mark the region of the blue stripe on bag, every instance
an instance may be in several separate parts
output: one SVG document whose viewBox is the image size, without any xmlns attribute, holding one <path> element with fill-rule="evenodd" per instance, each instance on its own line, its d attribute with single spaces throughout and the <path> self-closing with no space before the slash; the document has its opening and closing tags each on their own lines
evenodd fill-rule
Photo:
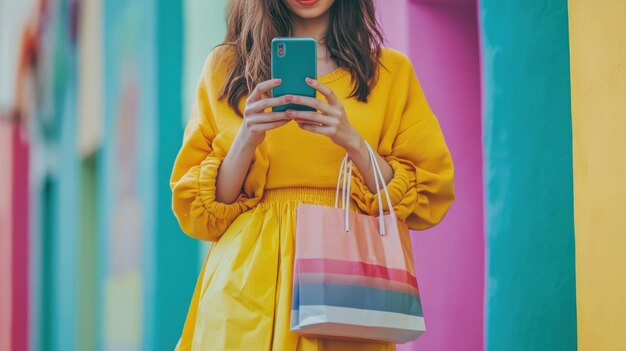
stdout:
<svg viewBox="0 0 626 351">
<path fill-rule="evenodd" d="M 323 305 L 381 311 L 399 313 L 416 316 L 423 316 L 422 305 L 419 297 L 401 292 L 384 290 L 360 286 L 348 285 L 318 284 L 294 284 L 293 299 L 293 309 L 298 310 L 300 305 Z"/>
</svg>

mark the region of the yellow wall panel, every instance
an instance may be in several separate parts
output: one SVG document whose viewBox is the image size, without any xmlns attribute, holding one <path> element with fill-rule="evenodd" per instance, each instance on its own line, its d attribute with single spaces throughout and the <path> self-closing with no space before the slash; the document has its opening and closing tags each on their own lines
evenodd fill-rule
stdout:
<svg viewBox="0 0 626 351">
<path fill-rule="evenodd" d="M 626 346 L 626 0 L 569 0 L 569 13 L 573 130 L 577 288 L 578 334 L 579 350 L 585 351 L 624 350 Z"/>
</svg>

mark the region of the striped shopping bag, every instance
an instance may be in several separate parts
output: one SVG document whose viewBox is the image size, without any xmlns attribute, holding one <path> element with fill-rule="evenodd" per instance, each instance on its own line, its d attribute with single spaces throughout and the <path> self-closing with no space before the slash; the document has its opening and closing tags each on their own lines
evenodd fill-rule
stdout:
<svg viewBox="0 0 626 351">
<path fill-rule="evenodd" d="M 382 176 L 372 149 L 368 146 L 377 183 L 381 183 L 391 212 L 384 216 L 381 207 L 378 217 L 354 213 L 347 210 L 350 191 L 351 164 L 346 157 L 342 163 L 337 188 L 335 207 L 301 204 L 297 210 L 296 247 L 294 267 L 294 281 L 292 303 L 291 330 L 302 335 L 385 342 L 404 343 L 414 340 L 426 330 L 413 261 L 408 228 L 406 224 L 396 220 Z M 338 206 L 339 189 L 343 179 L 341 208 Z M 382 199 L 379 191 L 379 205 Z"/>
</svg>

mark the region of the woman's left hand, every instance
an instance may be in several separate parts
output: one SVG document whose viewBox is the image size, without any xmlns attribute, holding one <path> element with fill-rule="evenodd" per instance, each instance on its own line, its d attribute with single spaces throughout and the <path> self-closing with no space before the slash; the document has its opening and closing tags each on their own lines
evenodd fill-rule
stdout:
<svg viewBox="0 0 626 351">
<path fill-rule="evenodd" d="M 315 98 L 303 96 L 293 96 L 292 104 L 308 106 L 315 109 L 317 111 L 303 111 L 287 110 L 287 116 L 295 120 L 302 129 L 329 137 L 333 142 L 347 150 L 358 148 L 362 141 L 360 134 L 351 125 L 348 119 L 344 108 L 341 102 L 330 88 L 311 78 L 306 79 L 307 84 L 317 90 L 325 97 L 327 102 L 324 102 Z"/>
<path fill-rule="evenodd" d="M 301 111 L 287 110 L 287 116 L 297 121 L 301 128 L 316 133 L 327 136 L 334 142 L 345 149 L 358 170 L 364 170 L 371 169 L 370 157 L 363 139 L 358 132 L 351 125 L 341 102 L 330 88 L 311 78 L 307 78 L 306 83 L 322 94 L 326 99 L 327 103 L 311 97 L 299 96 L 292 96 L 290 103 L 312 107 L 317 111 Z M 385 183 L 389 183 L 393 177 L 394 171 L 384 158 L 376 154 L 383 176 Z M 371 192 L 376 193 L 378 187 L 372 172 L 361 172 L 364 180 Z"/>
</svg>

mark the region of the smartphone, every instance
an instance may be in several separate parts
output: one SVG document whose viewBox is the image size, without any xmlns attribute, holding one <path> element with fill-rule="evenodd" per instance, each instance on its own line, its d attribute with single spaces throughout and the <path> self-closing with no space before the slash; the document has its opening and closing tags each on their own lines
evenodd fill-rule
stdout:
<svg viewBox="0 0 626 351">
<path fill-rule="evenodd" d="M 272 79 L 282 79 L 282 84 L 272 89 L 272 97 L 279 97 L 285 95 L 299 95 L 312 97 L 316 97 L 316 91 L 305 82 L 306 77 L 317 78 L 317 41 L 313 38 L 276 38 L 272 40 L 271 61 L 271 71 Z M 289 104 L 273 107 L 274 112 L 284 111 L 288 109 L 306 111 L 314 111 L 315 109 L 307 106 L 292 104 Z"/>
</svg>

